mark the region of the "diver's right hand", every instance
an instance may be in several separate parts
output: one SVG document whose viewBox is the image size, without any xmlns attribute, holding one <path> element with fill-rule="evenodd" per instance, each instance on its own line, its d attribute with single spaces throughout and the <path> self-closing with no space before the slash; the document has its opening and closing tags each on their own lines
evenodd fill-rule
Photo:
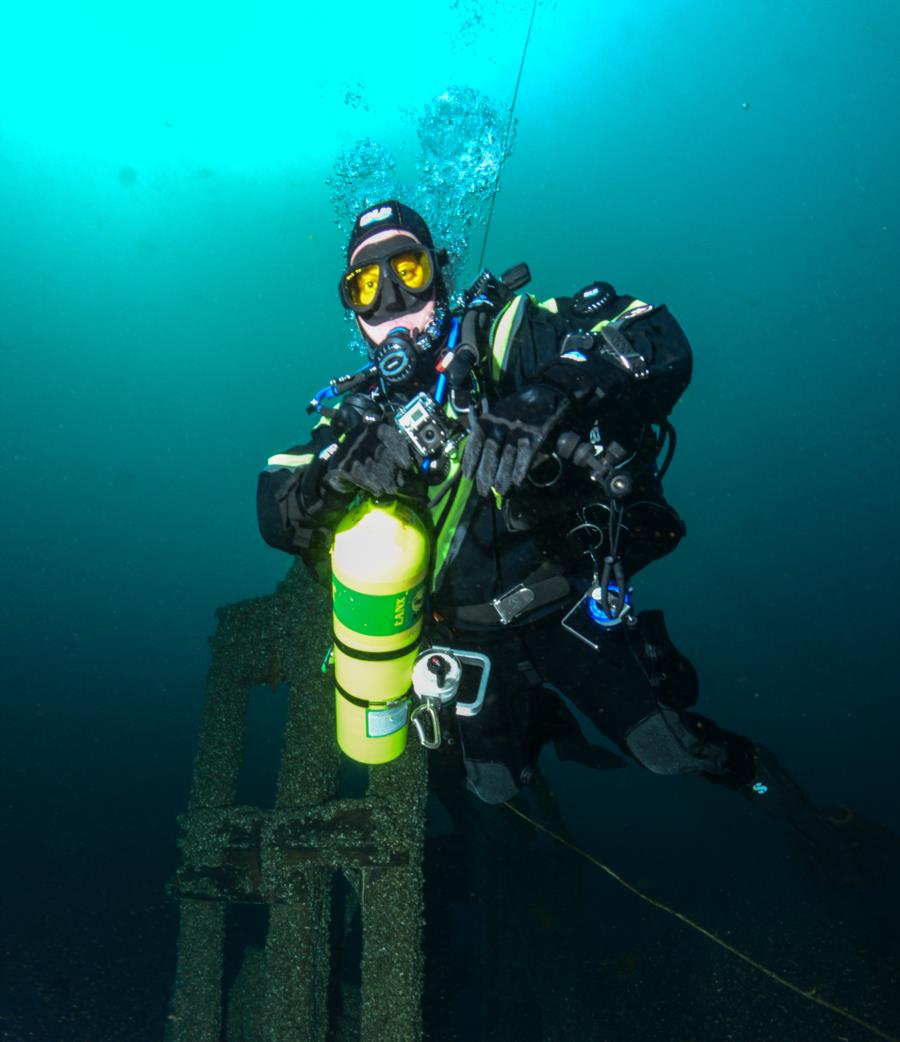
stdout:
<svg viewBox="0 0 900 1042">
<path fill-rule="evenodd" d="M 520 391 L 500 399 L 477 419 L 464 451 L 462 470 L 465 477 L 474 480 L 478 494 L 486 498 L 494 491 L 500 495 L 507 495 L 511 489 L 522 485 L 541 447 L 569 409 L 570 401 L 560 390 L 548 384 L 529 384 Z"/>
<path fill-rule="evenodd" d="M 373 424 L 364 424 L 347 434 L 330 460 L 323 481 L 327 487 L 344 495 L 362 490 L 376 497 L 396 495 L 408 489 L 415 477 L 415 461 L 407 439 L 391 421 Z"/>
</svg>

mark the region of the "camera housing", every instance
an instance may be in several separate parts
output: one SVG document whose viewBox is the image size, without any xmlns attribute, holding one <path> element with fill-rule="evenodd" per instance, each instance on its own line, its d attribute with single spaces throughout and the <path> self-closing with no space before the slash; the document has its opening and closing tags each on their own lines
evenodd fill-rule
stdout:
<svg viewBox="0 0 900 1042">
<path fill-rule="evenodd" d="M 397 426 L 406 437 L 421 460 L 434 459 L 451 450 L 456 441 L 454 432 L 446 422 L 433 398 L 425 392 L 420 392 L 395 413 L 395 419 Z"/>
</svg>

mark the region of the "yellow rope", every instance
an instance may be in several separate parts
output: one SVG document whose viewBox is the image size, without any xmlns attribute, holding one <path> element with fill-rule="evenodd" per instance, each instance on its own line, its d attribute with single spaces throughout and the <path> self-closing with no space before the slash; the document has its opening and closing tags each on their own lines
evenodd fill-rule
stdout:
<svg viewBox="0 0 900 1042">
<path fill-rule="evenodd" d="M 850 1021 L 888 1042 L 900 1042 L 896 1037 L 888 1034 L 844 1009 L 820 997 L 816 988 L 804 989 L 784 978 L 736 948 L 682 913 L 643 892 L 620 876 L 616 872 L 582 849 L 541 824 L 507 802 L 506 807 L 533 827 L 579 855 L 603 871 L 617 883 L 642 900 L 661 911 L 669 914 L 785 988 L 818 1005 Z"/>
</svg>

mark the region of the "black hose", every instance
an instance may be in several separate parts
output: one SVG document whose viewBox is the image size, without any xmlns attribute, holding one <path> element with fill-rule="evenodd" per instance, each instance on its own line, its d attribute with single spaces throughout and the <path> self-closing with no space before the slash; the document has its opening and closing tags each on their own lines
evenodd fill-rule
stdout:
<svg viewBox="0 0 900 1042">
<path fill-rule="evenodd" d="M 659 466 L 656 477 L 658 481 L 662 481 L 673 459 L 677 442 L 675 429 L 668 420 L 663 420 L 659 425 L 662 435 L 662 441 L 660 448 L 665 444 L 666 452 L 663 463 Z"/>
</svg>

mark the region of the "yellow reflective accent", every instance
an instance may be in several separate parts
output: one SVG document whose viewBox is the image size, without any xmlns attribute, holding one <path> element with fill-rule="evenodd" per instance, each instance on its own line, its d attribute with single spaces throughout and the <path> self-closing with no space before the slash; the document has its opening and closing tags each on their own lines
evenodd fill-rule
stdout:
<svg viewBox="0 0 900 1042">
<path fill-rule="evenodd" d="M 429 512 L 433 526 L 437 529 L 441 516 L 447 505 L 447 496 L 452 493 L 453 487 L 456 483 L 460 465 L 458 456 L 454 454 L 450 459 L 450 469 L 446 478 L 434 488 L 433 493 L 429 498 Z"/>
<path fill-rule="evenodd" d="M 457 530 L 459 522 L 466 507 L 474 487 L 474 481 L 459 474 L 457 487 L 449 493 L 453 498 L 451 507 L 437 535 L 435 543 L 435 550 L 431 581 L 431 591 L 437 590 L 443 578 L 443 573 Z M 442 500 L 441 506 L 445 506 Z"/>
<path fill-rule="evenodd" d="M 475 483 L 461 475 L 461 460 L 468 435 L 466 435 L 450 456 L 451 468 L 445 481 L 439 485 L 431 499 L 432 504 L 430 512 L 434 533 L 434 552 L 431 571 L 431 591 L 437 590 L 443 578 L 443 573 L 456 536 L 459 523 L 468 503 Z"/>
<path fill-rule="evenodd" d="M 505 368 L 506 356 L 513 333 L 521 321 L 526 297 L 518 296 L 507 305 L 498 317 L 494 324 L 491 335 L 491 352 L 492 356 L 491 375 L 494 382 L 498 382 Z"/>
<path fill-rule="evenodd" d="M 647 308 L 649 305 L 645 302 L 636 299 L 629 304 L 626 308 L 612 319 L 606 319 L 602 320 L 595 325 L 591 327 L 591 332 L 598 332 L 611 322 L 619 321 L 633 310 L 640 308 Z"/>
<path fill-rule="evenodd" d="M 314 457 L 312 453 L 305 453 L 301 455 L 294 455 L 287 453 L 280 453 L 273 456 L 268 459 L 268 465 L 295 468 L 309 465 Z"/>
<path fill-rule="evenodd" d="M 554 314 L 558 314 L 559 310 L 558 302 L 554 297 L 546 301 L 541 302 L 540 306 Z"/>
</svg>

